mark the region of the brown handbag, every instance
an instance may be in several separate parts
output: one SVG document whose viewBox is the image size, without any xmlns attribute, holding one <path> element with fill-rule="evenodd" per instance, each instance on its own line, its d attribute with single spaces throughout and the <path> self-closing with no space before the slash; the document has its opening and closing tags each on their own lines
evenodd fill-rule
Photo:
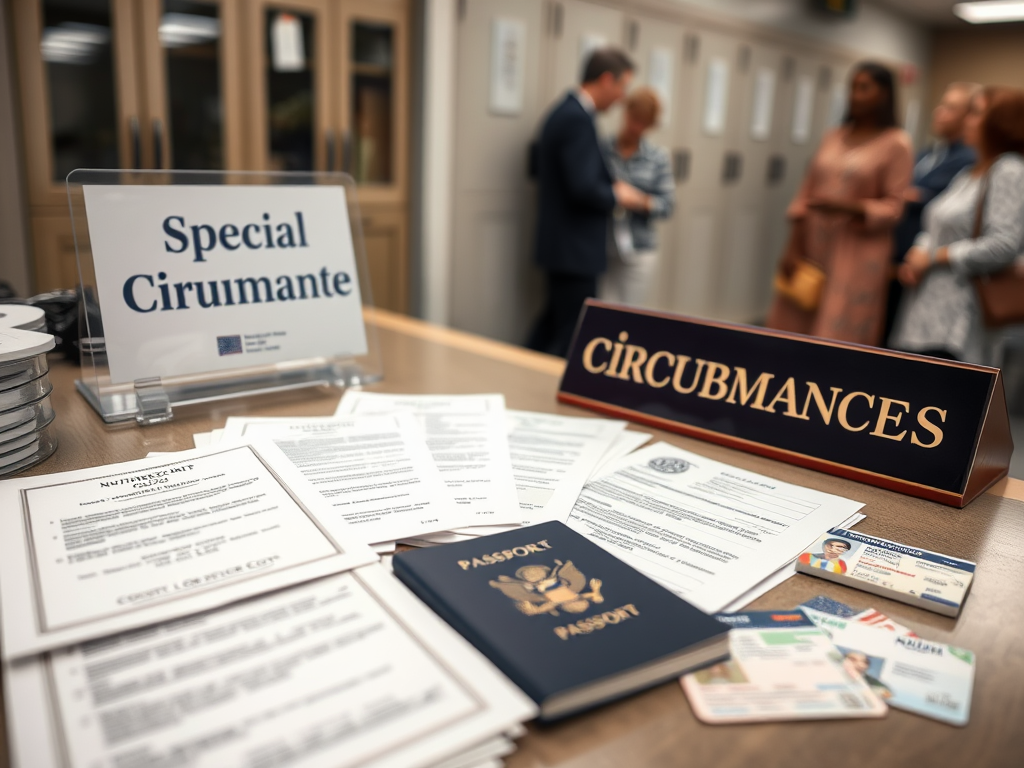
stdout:
<svg viewBox="0 0 1024 768">
<path fill-rule="evenodd" d="M 798 260 L 791 274 L 787 278 L 778 270 L 775 275 L 773 287 L 777 294 L 805 312 L 814 312 L 820 304 L 826 280 L 826 274 L 820 266 L 806 257 Z M 802 224 L 798 221 L 793 224 L 794 228 L 790 235 L 792 245 L 795 239 L 802 239 Z"/>
<path fill-rule="evenodd" d="M 802 259 L 797 265 L 788 279 L 780 273 L 776 273 L 774 281 L 774 288 L 777 293 L 804 311 L 809 312 L 816 310 L 820 302 L 827 275 L 817 265 Z"/>
<path fill-rule="evenodd" d="M 1017 264 L 1012 264 L 1002 271 L 973 278 L 974 286 L 978 296 L 986 327 L 994 328 L 1024 322 L 1024 267 Z M 976 239 L 981 236 L 983 212 L 988 185 L 988 172 L 983 180 L 976 211 L 972 239 Z"/>
</svg>

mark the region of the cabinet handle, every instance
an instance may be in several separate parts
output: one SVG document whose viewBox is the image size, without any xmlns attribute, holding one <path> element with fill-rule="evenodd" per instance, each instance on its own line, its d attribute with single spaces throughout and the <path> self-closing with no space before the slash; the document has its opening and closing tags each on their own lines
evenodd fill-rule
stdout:
<svg viewBox="0 0 1024 768">
<path fill-rule="evenodd" d="M 742 174 L 742 157 L 739 153 L 731 152 L 727 152 L 724 157 L 722 179 L 723 183 L 733 183 L 739 181 Z"/>
<path fill-rule="evenodd" d="M 152 127 L 153 133 L 154 168 L 158 170 L 163 169 L 163 128 L 161 120 L 154 118 Z"/>
<path fill-rule="evenodd" d="M 335 131 L 328 130 L 326 134 L 326 171 L 331 172 L 335 171 L 335 152 L 336 146 Z"/>
<path fill-rule="evenodd" d="M 673 161 L 673 173 L 676 183 L 682 183 L 688 179 L 690 167 L 690 151 L 685 149 L 675 150 Z"/>
<path fill-rule="evenodd" d="M 695 63 L 698 59 L 700 47 L 700 37 L 694 34 L 690 34 L 685 37 L 684 42 L 684 59 L 691 64 Z"/>
<path fill-rule="evenodd" d="M 347 130 L 343 132 L 342 151 L 342 171 L 351 174 L 353 157 L 353 141 L 351 131 Z"/>
<path fill-rule="evenodd" d="M 141 159 L 141 147 L 139 122 L 137 117 L 131 116 L 129 123 L 132 146 L 132 167 L 135 169 L 141 169 L 142 160 Z"/>
</svg>

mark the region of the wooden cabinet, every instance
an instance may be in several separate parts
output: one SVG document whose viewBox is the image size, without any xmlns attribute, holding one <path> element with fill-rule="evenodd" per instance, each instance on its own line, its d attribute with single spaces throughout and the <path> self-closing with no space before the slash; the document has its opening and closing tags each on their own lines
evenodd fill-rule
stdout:
<svg viewBox="0 0 1024 768">
<path fill-rule="evenodd" d="M 332 86 L 337 87 L 329 66 L 328 40 L 338 43 L 330 34 L 328 15 L 331 8 L 326 0 L 257 0 L 246 4 L 247 71 L 246 86 L 250 143 L 248 155 L 249 168 L 256 170 L 287 171 L 328 171 L 333 149 L 327 146 L 332 139 L 331 114 Z"/>
<path fill-rule="evenodd" d="M 361 226 L 375 306 L 395 311 L 404 311 L 408 305 L 408 278 L 407 261 L 404 257 L 408 247 L 404 212 L 391 204 L 364 205 L 361 209 Z"/>
<path fill-rule="evenodd" d="M 12 16 L 22 100 L 22 118 L 37 291 L 71 287 L 77 283 L 74 246 L 67 209 L 66 173 L 77 168 L 140 168 L 144 169 L 348 171 L 358 180 L 360 203 L 374 207 L 367 233 L 374 293 L 382 307 L 406 312 L 408 304 L 408 240 L 409 0 L 12 0 Z"/>
<path fill-rule="evenodd" d="M 405 0 L 355 0 L 341 3 L 335 30 L 336 39 L 344 42 L 334 50 L 336 57 L 335 66 L 340 78 L 337 94 L 335 123 L 341 139 L 340 168 L 351 174 L 361 186 L 361 200 L 365 203 L 402 203 L 406 198 L 408 181 L 409 71 L 409 39 L 408 8 Z"/>
<path fill-rule="evenodd" d="M 140 132 L 134 27 L 136 6 L 129 0 L 71 3 L 27 0 L 13 3 L 13 39 L 17 56 L 22 102 L 24 154 L 31 207 L 67 207 L 66 176 L 73 169 L 83 167 L 137 167 Z"/>
<path fill-rule="evenodd" d="M 241 76 L 243 68 L 240 16 L 243 0 L 139 0 L 135 5 L 138 18 L 138 48 L 141 67 L 140 121 L 141 127 L 141 167 L 201 170 L 241 170 L 245 168 L 243 99 Z"/>
<path fill-rule="evenodd" d="M 31 219 L 31 234 L 33 241 L 35 260 L 35 280 L 40 290 L 44 290 L 75 286 L 78 282 L 78 271 L 72 222 L 66 210 L 62 211 L 58 207 L 54 213 L 39 212 L 33 211 Z"/>
</svg>

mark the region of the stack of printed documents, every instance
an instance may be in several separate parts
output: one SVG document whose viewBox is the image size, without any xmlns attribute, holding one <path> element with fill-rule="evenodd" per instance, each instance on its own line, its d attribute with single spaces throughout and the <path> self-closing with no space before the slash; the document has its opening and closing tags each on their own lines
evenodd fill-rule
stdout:
<svg viewBox="0 0 1024 768">
<path fill-rule="evenodd" d="M 536 715 L 536 707 L 471 646 L 412 595 L 378 561 L 377 554 L 274 441 L 257 439 L 151 457 L 134 462 L 0 482 L 0 611 L 6 708 L 13 764 L 19 768 L 63 766 L 187 765 L 214 768 L 227 765 L 351 766 L 489 765 L 510 751 L 524 721 Z"/>
<path fill-rule="evenodd" d="M 737 610 L 795 573 L 793 562 L 810 542 L 842 520 L 845 528 L 862 519 L 860 502 L 783 482 L 719 462 L 665 443 L 655 443 L 607 465 L 596 479 L 585 486 L 565 523 L 709 614 Z"/>
<path fill-rule="evenodd" d="M 333 418 L 229 418 L 224 429 L 195 436 L 197 447 L 258 437 L 273 440 L 359 535 L 379 553 L 393 552 L 398 541 L 417 546 L 451 543 L 530 524 L 566 519 L 586 481 L 606 463 L 625 455 L 650 438 L 648 434 L 625 431 L 626 422 L 507 410 L 503 395 L 394 395 L 348 390 Z"/>
<path fill-rule="evenodd" d="M 625 429 L 626 422 L 507 410 L 501 394 L 445 395 L 388 394 L 347 390 L 333 418 L 299 419 L 230 418 L 218 435 L 196 436 L 197 441 L 234 441 L 259 437 L 272 440 L 362 539 L 382 555 L 393 552 L 397 541 L 418 547 L 452 543 L 554 519 L 565 523 L 708 613 L 737 610 L 793 574 L 796 557 L 823 532 L 840 525 L 848 527 L 863 519 L 860 502 L 781 482 L 662 443 L 637 450 L 650 436 Z"/>
</svg>

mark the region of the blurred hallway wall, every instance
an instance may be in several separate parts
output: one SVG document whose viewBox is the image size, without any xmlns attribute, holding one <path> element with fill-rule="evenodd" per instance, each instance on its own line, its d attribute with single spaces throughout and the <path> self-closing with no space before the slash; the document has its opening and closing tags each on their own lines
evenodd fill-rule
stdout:
<svg viewBox="0 0 1024 768">
<path fill-rule="evenodd" d="M 575 80 L 576 60 L 590 39 L 624 47 L 636 57 L 642 71 L 648 68 L 651 46 L 672 50 L 676 72 L 674 121 L 690 125 L 660 131 L 657 143 L 693 156 L 692 177 L 673 221 L 665 228 L 663 241 L 678 263 L 659 278 L 663 287 L 660 308 L 746 322 L 759 319 L 770 296 L 770 278 L 785 229 L 784 207 L 820 134 L 835 122 L 836 97 L 854 60 L 871 57 L 894 65 L 907 86 L 900 113 L 921 115 L 930 58 L 930 31 L 866 0 L 859 2 L 853 19 L 812 16 L 805 0 L 425 0 L 425 73 L 422 194 L 424 206 L 421 254 L 425 318 L 513 343 L 522 343 L 540 299 L 540 273 L 532 266 L 533 187 L 526 175 L 526 150 L 548 108 Z M 523 25 L 523 105 L 502 115 L 488 107 L 493 24 L 500 19 Z M 709 56 L 728 56 L 732 70 L 728 128 L 709 160 L 698 119 Z M 774 136 L 755 147 L 750 140 L 750 96 L 762 67 L 777 73 Z M 796 89 L 802 79 L 814 82 L 813 128 L 800 147 L 787 145 Z M 744 179 L 731 189 L 719 188 L 720 153 L 745 152 Z M 785 181 L 764 189 L 764 162 L 771 153 L 787 155 Z M 684 72 L 688 41 L 696 34 L 706 43 Z M 603 133 L 615 130 L 619 118 L 614 114 L 599 121 Z M 430 73 L 452 73 L 453 81 L 437 81 Z M 730 283 L 738 272 L 745 282 L 732 291 Z M 710 198 L 703 192 L 717 184 Z M 730 218 L 744 223 L 729 227 Z"/>
<path fill-rule="evenodd" d="M 742 20 L 748 23 L 781 31 L 791 35 L 842 48 L 855 48 L 860 54 L 890 60 L 906 60 L 924 68 L 930 59 L 931 36 L 928 30 L 869 1 L 857 3 L 855 16 L 850 19 L 835 19 L 808 12 L 809 0 L 671 0 L 675 4 L 692 11 L 700 8 L 724 17 Z"/>
<path fill-rule="evenodd" d="M 954 81 L 966 81 L 989 85 L 1004 85 L 1024 88 L 1024 23 L 1011 24 L 966 26 L 954 29 L 937 31 L 934 36 L 930 65 L 931 75 L 929 93 L 929 105 L 933 107 L 939 100 L 946 85 Z"/>
</svg>

